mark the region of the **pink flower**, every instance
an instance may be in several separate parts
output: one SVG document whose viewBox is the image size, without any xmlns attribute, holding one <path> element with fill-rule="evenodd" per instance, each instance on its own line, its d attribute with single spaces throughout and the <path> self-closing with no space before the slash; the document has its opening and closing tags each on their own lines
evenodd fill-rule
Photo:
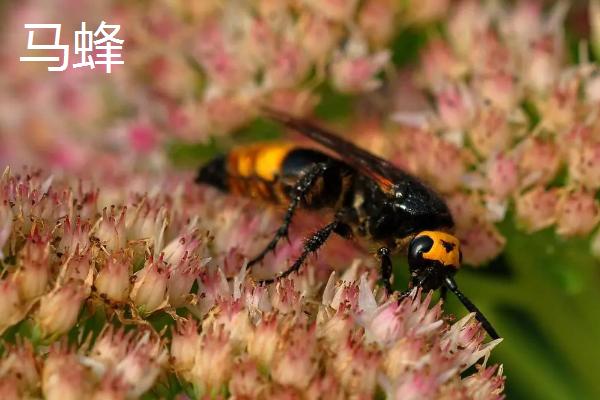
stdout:
<svg viewBox="0 0 600 400">
<path fill-rule="evenodd" d="M 264 86 L 270 89 L 283 87 L 285 88 L 297 85 L 306 74 L 310 64 L 308 59 L 298 44 L 286 41 L 284 41 L 276 51 L 271 62 L 267 66 L 265 73 Z"/>
<path fill-rule="evenodd" d="M 267 387 L 264 376 L 260 372 L 257 365 L 251 361 L 243 361 L 234 365 L 233 373 L 229 385 L 232 394 L 237 398 L 259 398 L 264 395 Z"/>
<path fill-rule="evenodd" d="M 525 65 L 524 78 L 524 84 L 536 91 L 546 93 L 550 91 L 559 74 L 559 64 L 561 57 L 561 53 L 560 43 L 554 36 L 548 35 L 533 41 L 530 47 L 528 61 Z"/>
<path fill-rule="evenodd" d="M 596 201 L 593 193 L 582 190 L 575 190 L 573 191 L 565 191 L 558 205 L 557 216 L 557 225 L 556 232 L 561 235 L 569 236 L 578 235 L 584 235 L 590 233 L 600 219 L 600 212 L 597 199 Z"/>
<path fill-rule="evenodd" d="M 366 56 L 354 56 L 348 55 L 339 57 L 331 64 L 330 73 L 332 77 L 333 83 L 337 90 L 347 93 L 351 93 L 374 90 L 379 87 L 381 83 L 376 76 L 386 64 L 389 60 L 390 56 L 389 52 L 385 51 L 381 51 L 372 55 Z"/>
<path fill-rule="evenodd" d="M 325 0 L 321 1 L 313 0 L 302 0 L 317 13 L 321 14 L 332 20 L 342 22 L 347 22 L 355 11 L 358 1 L 356 0 Z"/>
<path fill-rule="evenodd" d="M 481 97 L 485 101 L 504 112 L 510 112 L 516 108 L 521 97 L 521 91 L 516 81 L 516 77 L 505 71 L 498 71 L 490 74 L 474 77 L 474 86 Z"/>
<path fill-rule="evenodd" d="M 551 181 L 557 173 L 561 164 L 561 157 L 558 146 L 553 141 L 536 138 L 531 138 L 525 140 L 522 146 L 522 151 L 519 157 L 519 170 L 521 177 L 522 186 L 528 186 L 534 183 L 540 183 L 545 184 Z"/>
<path fill-rule="evenodd" d="M 478 113 L 473 126 L 469 133 L 473 146 L 478 153 L 484 157 L 488 157 L 496 152 L 505 150 L 511 142 L 512 136 L 510 131 L 506 114 L 500 110 L 492 107 L 483 107 Z"/>
<path fill-rule="evenodd" d="M 461 241 L 461 248 L 463 252 L 463 257 L 464 263 L 477 266 L 493 259 L 500 254 L 506 242 L 506 240 L 493 225 L 482 223 L 473 226 L 469 229 L 465 231 L 459 231 L 458 235 Z"/>
<path fill-rule="evenodd" d="M 437 94 L 437 107 L 440 120 L 444 127 L 450 130 L 463 130 L 468 126 L 474 117 L 475 107 L 474 101 L 472 95 L 467 87 L 461 85 L 459 86 L 449 86 L 441 90 Z"/>
<path fill-rule="evenodd" d="M 572 181 L 577 184 L 581 184 L 588 189 L 595 190 L 600 188 L 600 141 L 584 140 L 579 146 L 575 146 L 569 153 L 569 176 Z"/>
<path fill-rule="evenodd" d="M 454 53 L 451 47 L 443 41 L 434 39 L 428 43 L 423 51 L 422 56 L 423 73 L 426 86 L 435 90 L 441 89 L 446 82 L 459 80 L 466 72 L 466 66 Z"/>
<path fill-rule="evenodd" d="M 362 6 L 359 11 L 358 20 L 361 29 L 372 43 L 376 45 L 383 45 L 390 39 L 394 32 L 394 26 L 397 6 L 392 0 L 367 0 Z"/>
<path fill-rule="evenodd" d="M 556 189 L 547 190 L 540 186 L 537 186 L 532 189 L 516 197 L 516 210 L 517 222 L 527 231 L 532 232 L 546 228 L 555 223 L 556 219 L 556 212 L 560 196 L 560 192 Z"/>
<path fill-rule="evenodd" d="M 518 170 L 516 161 L 510 157 L 501 154 L 489 161 L 487 173 L 486 173 L 488 184 L 487 192 L 497 198 L 502 199 L 506 198 L 510 195 L 517 189 L 518 181 Z"/>
</svg>

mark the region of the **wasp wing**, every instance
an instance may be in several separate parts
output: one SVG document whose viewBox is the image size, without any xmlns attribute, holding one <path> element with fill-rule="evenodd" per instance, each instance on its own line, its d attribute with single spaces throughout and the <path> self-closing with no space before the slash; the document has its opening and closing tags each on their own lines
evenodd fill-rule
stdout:
<svg viewBox="0 0 600 400">
<path fill-rule="evenodd" d="M 363 174 L 376 181 L 384 191 L 391 192 L 395 182 L 414 178 L 387 161 L 376 156 L 360 148 L 335 134 L 308 121 L 294 117 L 285 113 L 271 109 L 264 109 L 264 113 L 269 117 L 281 123 L 286 126 L 295 130 L 333 151 L 345 162 Z"/>
</svg>

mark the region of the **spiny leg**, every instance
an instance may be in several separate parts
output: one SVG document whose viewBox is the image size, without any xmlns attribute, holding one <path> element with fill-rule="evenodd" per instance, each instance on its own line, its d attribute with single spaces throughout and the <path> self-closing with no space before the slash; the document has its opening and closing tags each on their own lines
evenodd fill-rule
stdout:
<svg viewBox="0 0 600 400">
<path fill-rule="evenodd" d="M 476 318 L 482 325 L 492 339 L 497 339 L 500 337 L 491 324 L 485 317 L 479 309 L 459 290 L 457 285 L 452 276 L 447 275 L 444 281 L 445 285 L 449 290 L 453 292 L 462 303 L 468 311 L 475 313 Z"/>
<path fill-rule="evenodd" d="M 261 280 L 260 283 L 269 284 L 286 277 L 292 273 L 299 270 L 307 257 L 318 250 L 326 241 L 328 239 L 332 232 L 338 229 L 340 225 L 345 225 L 336 220 L 317 231 L 313 235 L 306 239 L 303 250 L 301 254 L 291 267 L 281 273 L 275 278 L 271 279 Z"/>
<path fill-rule="evenodd" d="M 378 255 L 380 258 L 380 278 L 383 285 L 388 295 L 392 293 L 392 289 L 391 280 L 393 270 L 392 263 L 390 256 L 390 250 L 386 247 L 381 247 L 378 251 Z"/>
<path fill-rule="evenodd" d="M 327 169 L 328 165 L 325 163 L 317 163 L 301 177 L 295 185 L 294 194 L 288 206 L 288 208 L 282 224 L 278 229 L 272 239 L 260 253 L 247 263 L 247 267 L 248 269 L 258 262 L 259 262 L 270 252 L 274 250 L 277 244 L 283 237 L 287 237 L 289 228 L 294 214 L 302 199 L 315 183 L 324 173 Z"/>
</svg>

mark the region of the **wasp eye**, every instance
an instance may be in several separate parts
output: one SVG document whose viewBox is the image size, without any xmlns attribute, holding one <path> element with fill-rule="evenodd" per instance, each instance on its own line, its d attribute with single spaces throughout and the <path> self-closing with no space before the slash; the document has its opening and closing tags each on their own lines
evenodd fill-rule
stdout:
<svg viewBox="0 0 600 400">
<path fill-rule="evenodd" d="M 411 270 L 415 270 L 421 268 L 423 265 L 423 259 L 422 255 L 431 249 L 434 243 L 434 240 L 430 236 L 424 235 L 416 237 L 411 241 L 408 252 L 408 260 L 409 266 Z"/>
</svg>

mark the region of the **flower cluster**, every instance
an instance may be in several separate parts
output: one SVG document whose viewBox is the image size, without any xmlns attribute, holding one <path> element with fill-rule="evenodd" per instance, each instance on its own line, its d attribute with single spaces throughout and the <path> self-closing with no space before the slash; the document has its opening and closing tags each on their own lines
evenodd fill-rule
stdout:
<svg viewBox="0 0 600 400">
<path fill-rule="evenodd" d="M 264 229 L 269 218 L 256 220 L 245 205 L 206 190 L 181 184 L 189 177 L 170 176 L 160 181 L 146 179 L 146 195 L 124 190 L 117 197 L 108 181 L 100 190 L 83 181 L 73 186 L 68 177 L 48 177 L 34 170 L 13 176 L 7 169 L 0 179 L 0 240 L 2 275 L 0 283 L 0 327 L 8 344 L 0 360 L 0 398 L 18 398 L 42 395 L 46 398 L 134 398 L 162 388 L 200 398 L 230 394 L 239 398 L 290 398 L 304 392 L 309 398 L 322 398 L 324 393 L 335 393 L 338 398 L 370 398 L 379 390 L 394 398 L 452 398 L 459 395 L 477 399 L 501 399 L 504 382 L 501 367 L 485 365 L 490 352 L 499 341 L 484 343 L 485 333 L 471 314 L 452 324 L 442 317 L 441 303 L 432 306 L 432 297 L 417 290 L 400 302 L 384 295 L 375 284 L 377 273 L 354 251 L 357 261 L 340 276 L 330 268 L 347 267 L 352 252 L 337 245 L 291 277 L 269 286 L 256 285 L 254 274 L 272 274 L 285 268 L 302 239 L 292 236 L 289 244 L 265 260 L 262 271 L 247 271 L 242 260 L 266 242 L 258 239 L 257 229 Z M 168 328 L 154 324 L 155 315 L 165 316 Z M 461 379 L 465 369 L 478 364 L 477 371 Z M 179 377 L 180 386 L 174 387 L 172 375 Z M 93 323 L 103 317 L 101 326 Z M 151 182 L 161 189 L 153 191 Z"/>
<path fill-rule="evenodd" d="M 185 1 L 131 2 L 124 5 L 115 1 L 82 1 L 75 7 L 67 0 L 50 5 L 42 1 L 10 4 L 4 18 L 7 35 L 3 36 L 3 50 L 6 55 L 0 58 L 5 77 L 0 80 L 0 139 L 14 150 L 0 149 L 0 163 L 33 162 L 79 171 L 86 170 L 86 160 L 95 157 L 101 164 L 126 163 L 141 159 L 157 168 L 165 164 L 159 145 L 170 139 L 204 141 L 215 135 L 228 133 L 248 123 L 256 116 L 258 103 L 270 104 L 299 113 L 310 111 L 319 101 L 315 88 L 325 81 L 338 91 L 355 93 L 374 90 L 380 83 L 378 76 L 391 57 L 386 47 L 395 32 L 400 7 L 390 0 L 301 1 L 297 0 L 209 1 L 193 4 Z M 61 44 L 74 45 L 72 32 L 79 29 L 82 21 L 104 20 L 121 26 L 119 37 L 125 41 L 122 53 L 125 64 L 114 69 L 110 77 L 96 70 L 68 69 L 64 72 L 48 72 L 44 63 L 19 63 L 19 56 L 27 53 L 27 31 L 23 25 L 37 21 L 62 24 Z M 440 7 L 434 7 L 423 15 L 410 17 L 416 21 L 439 16 Z M 100 146 L 101 152 L 89 145 L 90 141 Z M 46 40 L 38 32 L 35 40 Z M 16 148 L 21 155 L 14 156 Z"/>
</svg>

